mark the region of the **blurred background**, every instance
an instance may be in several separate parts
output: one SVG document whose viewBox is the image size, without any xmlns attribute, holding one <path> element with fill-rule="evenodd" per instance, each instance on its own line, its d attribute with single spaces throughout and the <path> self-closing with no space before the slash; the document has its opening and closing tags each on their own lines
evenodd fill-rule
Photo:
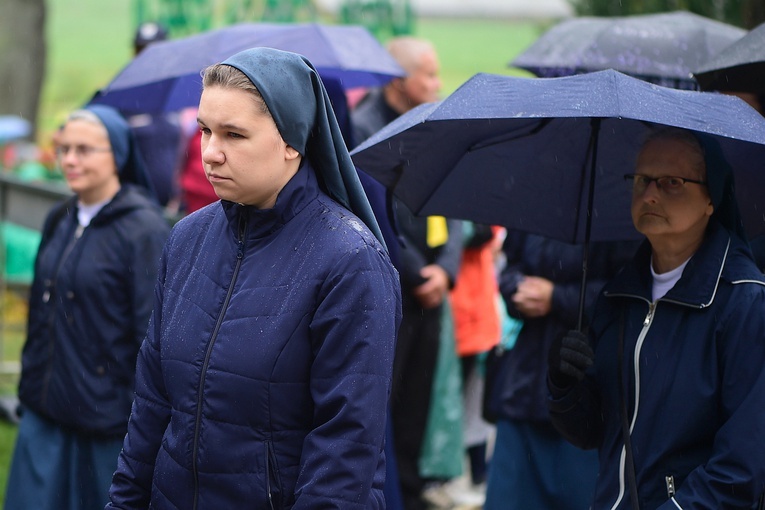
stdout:
<svg viewBox="0 0 765 510">
<path fill-rule="evenodd" d="M 26 290 L 32 278 L 32 264 L 39 240 L 39 226 L 49 207 L 67 192 L 56 174 L 51 138 L 68 113 L 83 105 L 133 58 L 133 40 L 137 26 L 146 21 L 156 21 L 167 27 L 169 40 L 245 21 L 300 22 L 364 25 L 381 43 L 396 35 L 411 34 L 433 41 L 441 61 L 442 94 L 444 98 L 477 72 L 524 76 L 533 74 L 508 64 L 556 23 L 576 16 L 620 16 L 685 10 L 748 30 L 765 22 L 765 3 L 760 0 L 533 0 L 23 0 L 1 0 L 0 5 L 0 193 L 0 365 L 0 402 L 13 400 L 26 319 Z M 0 420 L 0 501 L 4 496 L 6 472 L 15 435 L 15 426 Z"/>
</svg>

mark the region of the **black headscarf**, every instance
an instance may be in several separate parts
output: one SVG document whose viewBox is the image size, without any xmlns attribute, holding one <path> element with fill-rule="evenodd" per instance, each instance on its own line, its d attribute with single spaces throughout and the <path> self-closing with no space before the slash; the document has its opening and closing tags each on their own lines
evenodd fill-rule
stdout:
<svg viewBox="0 0 765 510">
<path fill-rule="evenodd" d="M 327 93 L 317 72 L 308 59 L 298 54 L 264 47 L 257 47 L 240 52 L 221 63 L 242 71 L 257 88 L 264 100 L 284 141 L 309 160 L 325 192 L 360 218 L 382 244 L 384 241 L 347 149 Z"/>
<path fill-rule="evenodd" d="M 120 183 L 131 183 L 143 187 L 153 198 L 154 192 L 146 166 L 137 146 L 134 135 L 128 123 L 116 109 L 103 105 L 87 105 L 85 109 L 95 114 L 107 130 L 113 156 L 118 170 Z"/>
</svg>

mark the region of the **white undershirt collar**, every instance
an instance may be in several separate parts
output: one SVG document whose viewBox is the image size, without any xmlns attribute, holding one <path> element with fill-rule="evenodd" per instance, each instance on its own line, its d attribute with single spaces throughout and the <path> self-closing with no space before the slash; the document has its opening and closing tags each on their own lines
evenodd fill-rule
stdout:
<svg viewBox="0 0 765 510">
<path fill-rule="evenodd" d="M 665 273 L 658 274 L 655 272 L 652 262 L 650 268 L 653 279 L 652 288 L 652 298 L 654 302 L 665 295 L 677 282 L 680 278 L 685 267 L 690 259 L 689 258 L 679 266 Z"/>
</svg>

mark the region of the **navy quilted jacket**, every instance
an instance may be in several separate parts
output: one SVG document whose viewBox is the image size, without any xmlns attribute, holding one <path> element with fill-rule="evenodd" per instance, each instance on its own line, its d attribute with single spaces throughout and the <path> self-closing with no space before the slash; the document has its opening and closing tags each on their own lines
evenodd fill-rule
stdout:
<svg viewBox="0 0 765 510">
<path fill-rule="evenodd" d="M 27 339 L 23 350 L 19 397 L 23 406 L 69 429 L 103 437 L 122 437 L 125 433 L 132 400 L 136 356 L 148 326 L 154 285 L 162 249 L 170 229 L 159 207 L 138 188 L 126 183 L 112 200 L 101 209 L 86 228 L 78 227 L 75 196 L 51 211 L 46 220 L 35 264 L 35 275 L 30 294 Z"/>
<path fill-rule="evenodd" d="M 139 354 L 136 393 L 129 429 L 110 493 L 111 508 L 204 509 L 384 509 L 384 434 L 396 330 L 400 321 L 400 293 L 398 277 L 383 247 L 358 219 L 319 190 L 313 171 L 305 165 L 280 193 L 274 209 L 264 210 L 219 201 L 185 218 L 175 226 L 165 249 L 149 333 Z"/>
<path fill-rule="evenodd" d="M 627 405 L 640 508 L 665 510 L 686 509 L 750 509 L 765 487 L 765 443 L 762 439 L 765 424 L 765 280 L 743 242 L 718 225 L 711 223 L 707 238 L 685 268 L 679 281 L 663 298 L 651 300 L 650 246 L 646 241 L 631 264 L 605 287 L 595 310 L 590 334 L 595 346 L 595 363 L 583 383 L 550 402 L 552 422 L 571 442 L 583 448 L 599 448 L 600 470 L 593 509 L 630 509 L 629 485 L 625 477 L 625 454 L 620 410 L 623 397 Z M 618 380 L 618 346 L 621 328 L 624 345 L 622 364 L 623 392 L 620 396 Z M 672 477 L 674 489 L 670 490 L 665 477 Z"/>
</svg>

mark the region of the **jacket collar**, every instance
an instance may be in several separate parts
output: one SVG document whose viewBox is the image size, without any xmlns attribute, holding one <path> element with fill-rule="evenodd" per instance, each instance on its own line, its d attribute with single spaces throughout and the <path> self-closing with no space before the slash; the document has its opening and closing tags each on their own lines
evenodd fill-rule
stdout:
<svg viewBox="0 0 765 510">
<path fill-rule="evenodd" d="M 712 303 L 721 280 L 733 281 L 752 277 L 762 281 L 762 277 L 750 271 L 750 264 L 746 263 L 746 248 L 723 227 L 715 222 L 710 224 L 704 241 L 697 252 L 692 257 L 686 266 L 680 279 L 661 300 L 702 308 L 708 306 Z M 647 239 L 639 248 L 631 264 L 604 288 L 604 294 L 609 297 L 620 296 L 632 296 L 651 301 L 652 277 L 650 271 L 651 247 Z M 737 264 L 730 264 L 734 259 Z"/>
<path fill-rule="evenodd" d="M 146 189 L 130 183 L 126 183 L 121 185 L 120 189 L 108 203 L 104 205 L 91 221 L 91 225 L 99 225 L 108 223 L 117 217 L 121 216 L 139 208 L 147 207 L 156 208 L 159 212 L 159 205 L 148 195 Z M 77 204 L 78 197 L 75 194 L 66 201 L 66 208 L 73 217 L 76 218 Z"/>
<path fill-rule="evenodd" d="M 319 192 L 318 183 L 314 172 L 307 160 L 304 158 L 298 171 L 279 193 L 274 207 L 269 209 L 261 209 L 224 200 L 221 201 L 230 228 L 236 239 L 240 226 L 246 225 L 246 239 L 253 239 L 265 237 L 279 230 L 317 197 Z"/>
</svg>

